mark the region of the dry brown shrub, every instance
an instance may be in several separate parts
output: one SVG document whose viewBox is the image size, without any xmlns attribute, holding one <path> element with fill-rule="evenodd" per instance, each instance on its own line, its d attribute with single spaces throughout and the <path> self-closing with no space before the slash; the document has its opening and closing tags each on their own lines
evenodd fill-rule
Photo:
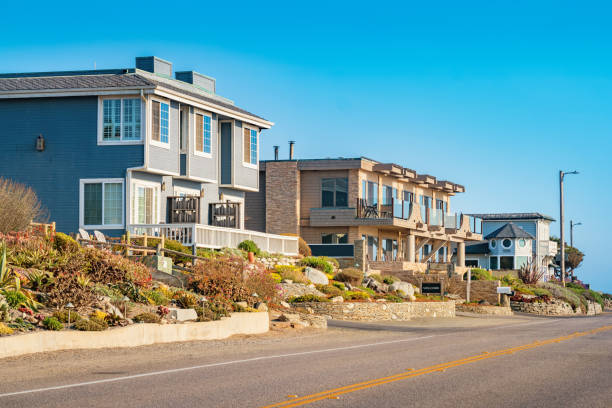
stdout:
<svg viewBox="0 0 612 408">
<path fill-rule="evenodd" d="M 47 219 L 47 213 L 40 202 L 35 192 L 31 188 L 24 185 L 5 178 L 0 177 L 0 233 L 7 233 L 17 231 L 25 231 L 32 221 L 45 222 Z"/>
</svg>

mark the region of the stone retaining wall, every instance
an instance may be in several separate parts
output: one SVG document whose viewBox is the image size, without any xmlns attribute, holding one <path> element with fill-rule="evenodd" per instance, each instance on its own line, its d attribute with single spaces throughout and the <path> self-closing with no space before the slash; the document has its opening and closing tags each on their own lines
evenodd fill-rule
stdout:
<svg viewBox="0 0 612 408">
<path fill-rule="evenodd" d="M 344 302 L 340 303 L 320 302 L 294 303 L 295 306 L 308 307 L 312 309 L 314 313 L 324 315 L 339 320 L 380 321 L 389 321 L 393 320 L 406 321 L 416 318 L 433 317 L 455 317 L 455 305 L 454 301 L 447 301 L 445 302 L 405 302 L 401 303 L 381 302 Z"/>
<path fill-rule="evenodd" d="M 184 341 L 224 339 L 236 334 L 256 334 L 268 332 L 269 328 L 269 313 L 233 313 L 231 317 L 216 321 L 195 323 L 173 324 L 135 324 L 120 328 L 115 328 L 100 332 L 86 332 L 73 330 L 67 331 L 39 331 L 25 334 L 9 336 L 0 338 L 0 358 L 11 357 L 32 353 L 63 350 L 68 349 L 91 349 L 115 347 L 130 347 L 160 343 Z"/>
<path fill-rule="evenodd" d="M 492 315 L 499 316 L 512 316 L 513 314 L 511 307 L 493 306 L 485 306 L 474 304 L 467 305 L 465 304 L 456 304 L 456 311 L 461 312 L 466 312 L 471 313 Z"/>
<path fill-rule="evenodd" d="M 513 311 L 542 315 L 566 316 L 577 315 L 584 315 L 581 309 L 573 310 L 571 305 L 565 302 L 557 300 L 554 300 L 550 303 L 537 302 L 531 303 L 511 301 L 511 307 Z M 596 315 L 603 312 L 600 304 L 592 302 L 588 302 L 588 310 L 586 315 Z"/>
</svg>

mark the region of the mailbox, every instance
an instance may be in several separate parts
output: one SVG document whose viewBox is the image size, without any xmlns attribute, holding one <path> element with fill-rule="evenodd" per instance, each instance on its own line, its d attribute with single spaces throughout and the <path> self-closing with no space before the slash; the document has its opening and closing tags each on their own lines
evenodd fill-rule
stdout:
<svg viewBox="0 0 612 408">
<path fill-rule="evenodd" d="M 514 295 L 514 292 L 513 292 L 511 287 L 497 287 L 497 293 L 500 294 Z"/>
</svg>

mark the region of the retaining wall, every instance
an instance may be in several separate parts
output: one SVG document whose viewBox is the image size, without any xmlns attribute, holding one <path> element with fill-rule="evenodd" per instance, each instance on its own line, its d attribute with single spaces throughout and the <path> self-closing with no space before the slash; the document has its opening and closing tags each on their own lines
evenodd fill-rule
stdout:
<svg viewBox="0 0 612 408">
<path fill-rule="evenodd" d="M 455 305 L 454 301 L 448 301 L 444 302 L 405 302 L 401 303 L 379 302 L 343 302 L 339 303 L 323 302 L 318 302 L 296 303 L 295 306 L 310 307 L 317 314 L 329 316 L 333 319 L 342 320 L 377 321 L 389 321 L 393 320 L 406 321 L 416 318 L 431 317 L 455 317 Z"/>
<path fill-rule="evenodd" d="M 456 304 L 456 311 L 461 312 L 467 312 L 471 313 L 492 315 L 499 316 L 512 316 L 513 314 L 511 307 L 493 306 L 486 306 L 470 304 L 471 305 L 461 304 Z"/>
<path fill-rule="evenodd" d="M 537 302 L 531 303 L 511 301 L 510 303 L 512 310 L 519 312 L 541 315 L 559 315 L 563 316 L 576 315 L 584 315 L 580 308 L 575 311 L 572 308 L 570 304 L 562 301 L 554 300 L 550 303 Z M 588 310 L 586 315 L 596 315 L 603 312 L 600 304 L 592 302 L 588 302 Z"/>
<path fill-rule="evenodd" d="M 110 329 L 102 332 L 62 331 L 43 331 L 0 338 L 0 358 L 10 357 L 33 353 L 63 350 L 68 349 L 90 349 L 120 347 L 130 347 L 160 343 L 201 340 L 210 340 L 223 339 L 236 334 L 258 334 L 267 332 L 269 328 L 269 318 L 268 313 L 258 312 L 259 313 L 233 313 L 230 317 L 218 321 L 164 325 L 158 324 L 134 324 L 126 327 Z"/>
</svg>

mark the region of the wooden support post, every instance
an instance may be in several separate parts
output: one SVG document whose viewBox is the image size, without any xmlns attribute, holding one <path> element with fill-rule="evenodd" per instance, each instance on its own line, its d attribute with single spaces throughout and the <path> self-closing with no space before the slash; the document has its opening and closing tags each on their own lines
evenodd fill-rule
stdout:
<svg viewBox="0 0 612 408">
<path fill-rule="evenodd" d="M 148 245 L 148 237 L 146 231 L 144 234 L 143 242 L 143 246 L 147 247 Z"/>
<path fill-rule="evenodd" d="M 51 224 L 51 234 L 52 236 L 55 235 L 56 231 L 56 223 L 54 220 Z"/>
<path fill-rule="evenodd" d="M 130 230 L 126 231 L 126 239 L 125 243 L 126 243 L 124 255 L 127 256 L 130 254 L 129 249 L 129 245 L 131 245 L 130 232 L 128 231 Z"/>
<path fill-rule="evenodd" d="M 466 290 L 466 302 L 470 303 L 470 298 L 471 280 L 471 268 L 467 271 L 468 275 Z"/>
<path fill-rule="evenodd" d="M 192 265 L 195 266 L 197 261 L 197 258 L 196 260 L 195 256 L 197 256 L 197 247 L 195 243 L 195 241 L 192 246 L 192 255 L 194 255 L 194 259 L 193 257 L 192 260 Z"/>
<path fill-rule="evenodd" d="M 165 235 L 164 233 L 161 237 L 161 244 L 162 248 L 165 248 Z"/>
<path fill-rule="evenodd" d="M 156 254 L 157 256 L 161 256 L 163 255 L 162 252 L 162 244 L 160 243 L 158 243 L 156 250 Z"/>
</svg>

